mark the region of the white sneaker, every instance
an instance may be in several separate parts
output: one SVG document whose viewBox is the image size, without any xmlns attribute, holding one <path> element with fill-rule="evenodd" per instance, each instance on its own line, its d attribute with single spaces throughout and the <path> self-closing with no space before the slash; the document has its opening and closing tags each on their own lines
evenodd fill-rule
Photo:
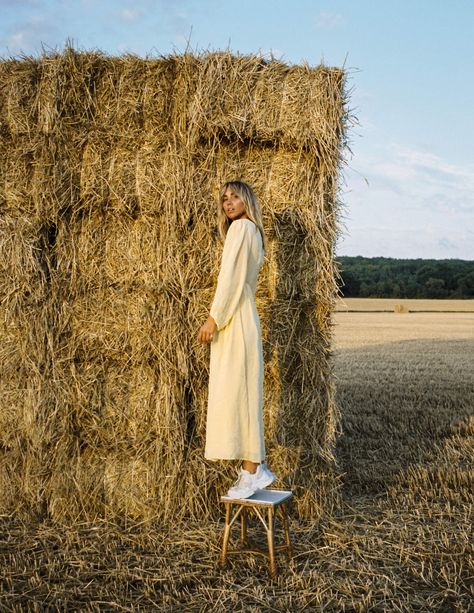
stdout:
<svg viewBox="0 0 474 613">
<path fill-rule="evenodd" d="M 276 478 L 275 474 L 269 469 L 265 463 L 261 463 L 257 468 L 256 473 L 252 476 L 254 476 L 254 481 L 257 489 L 263 489 L 272 483 Z"/>
<path fill-rule="evenodd" d="M 259 487 L 255 484 L 255 475 L 244 469 L 240 468 L 238 472 L 239 477 L 231 488 L 227 491 L 227 496 L 231 498 L 248 498 L 254 494 Z"/>
</svg>

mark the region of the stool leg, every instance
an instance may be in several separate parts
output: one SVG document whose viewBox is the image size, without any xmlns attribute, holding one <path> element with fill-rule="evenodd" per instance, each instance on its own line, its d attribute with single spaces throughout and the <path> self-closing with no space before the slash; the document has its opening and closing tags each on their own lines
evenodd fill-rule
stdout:
<svg viewBox="0 0 474 613">
<path fill-rule="evenodd" d="M 281 516 L 284 530 L 286 547 L 286 551 L 288 560 L 291 560 L 293 554 L 292 547 L 289 530 L 287 513 L 286 512 L 286 507 L 283 503 L 280 508 Z"/>
<path fill-rule="evenodd" d="M 270 568 L 270 573 L 273 579 L 275 578 L 277 573 L 277 569 L 275 557 L 274 542 L 274 518 L 273 507 L 268 508 L 268 525 L 267 534 L 269 554 Z"/>
<path fill-rule="evenodd" d="M 241 544 L 242 546 L 246 546 L 248 542 L 247 533 L 247 510 L 244 506 L 244 508 L 242 508 L 241 517 Z"/>
<path fill-rule="evenodd" d="M 230 524 L 231 504 L 227 503 L 225 505 L 226 509 L 225 524 L 220 562 L 221 569 L 226 566 L 227 558 L 227 552 L 230 533 Z"/>
</svg>

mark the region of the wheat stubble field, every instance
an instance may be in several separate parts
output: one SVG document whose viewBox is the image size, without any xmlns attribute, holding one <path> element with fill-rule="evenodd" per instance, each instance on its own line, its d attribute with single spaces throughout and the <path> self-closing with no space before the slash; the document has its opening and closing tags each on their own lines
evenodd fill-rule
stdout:
<svg viewBox="0 0 474 613">
<path fill-rule="evenodd" d="M 343 477 L 341 506 L 336 516 L 310 524 L 291 522 L 296 557 L 274 582 L 269 579 L 262 559 L 234 561 L 227 571 L 216 570 L 222 524 L 169 526 L 83 525 L 63 528 L 41 521 L 28 525 L 3 516 L 0 549 L 0 611 L 80 610 L 85 611 L 417 611 L 466 612 L 472 610 L 474 574 L 472 531 L 474 495 L 474 313 L 397 313 L 337 312 L 334 319 L 335 348 L 334 357 L 342 430 L 335 449 Z"/>
</svg>

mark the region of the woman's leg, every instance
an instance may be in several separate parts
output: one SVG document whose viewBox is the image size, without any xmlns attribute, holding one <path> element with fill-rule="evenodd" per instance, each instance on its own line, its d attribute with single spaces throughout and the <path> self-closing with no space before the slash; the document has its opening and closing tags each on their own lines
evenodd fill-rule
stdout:
<svg viewBox="0 0 474 613">
<path fill-rule="evenodd" d="M 252 474 L 254 474 L 256 471 L 259 465 L 259 463 L 251 462 L 253 461 L 243 460 L 242 467 L 245 471 L 246 470 Z"/>
</svg>

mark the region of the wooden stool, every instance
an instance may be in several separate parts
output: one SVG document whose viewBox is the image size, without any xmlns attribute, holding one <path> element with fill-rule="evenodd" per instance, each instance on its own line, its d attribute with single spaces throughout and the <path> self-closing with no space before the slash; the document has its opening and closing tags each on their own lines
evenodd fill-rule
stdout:
<svg viewBox="0 0 474 613">
<path fill-rule="evenodd" d="M 269 558 L 270 574 L 274 578 L 277 572 L 275 553 L 281 550 L 285 551 L 289 561 L 293 555 L 289 531 L 286 504 L 292 496 L 292 492 L 279 490 L 259 489 L 251 497 L 244 499 L 236 499 L 221 495 L 221 502 L 225 504 L 225 524 L 220 562 L 222 569 L 226 566 L 228 554 L 245 553 L 254 553 L 263 555 Z M 254 512 L 265 528 L 267 536 L 268 551 L 258 547 L 247 538 L 247 511 Z M 228 549 L 230 533 L 232 526 L 240 514 L 241 520 L 240 541 L 241 549 Z M 279 510 L 280 516 L 285 536 L 285 544 L 275 545 L 274 534 L 275 518 Z"/>
</svg>

